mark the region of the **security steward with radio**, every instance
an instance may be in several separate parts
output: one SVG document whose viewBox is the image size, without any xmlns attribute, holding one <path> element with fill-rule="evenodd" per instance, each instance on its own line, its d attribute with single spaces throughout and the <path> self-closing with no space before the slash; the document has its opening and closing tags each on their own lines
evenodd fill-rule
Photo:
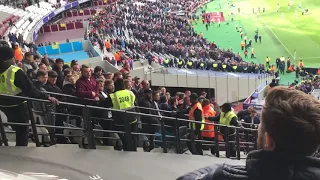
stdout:
<svg viewBox="0 0 320 180">
<path fill-rule="evenodd" d="M 205 123 L 205 119 L 201 103 L 198 100 L 199 96 L 195 93 L 194 93 L 190 95 L 191 107 L 190 111 L 189 112 L 189 120 L 197 121 L 200 122 Z M 190 132 L 189 138 L 193 140 L 201 140 L 202 138 L 202 134 L 201 132 L 204 128 L 205 124 L 197 123 L 190 123 L 190 127 L 193 131 L 193 134 L 191 130 L 191 134 Z M 194 154 L 203 155 L 203 153 L 202 146 L 200 142 L 190 143 L 192 142 L 187 142 L 188 147 L 191 153 Z"/>
<path fill-rule="evenodd" d="M 10 48 L 8 43 L 5 41 L 0 41 L 0 94 L 8 95 L 21 96 L 26 96 L 34 98 L 50 100 L 49 101 L 54 104 L 58 104 L 58 100 L 45 94 L 37 89 L 23 71 L 23 70 L 16 66 L 15 65 L 14 51 Z M 28 110 L 27 104 L 25 100 L 16 98 L 0 96 L 0 110 L 6 115 L 9 122 L 18 123 L 29 123 L 29 119 Z M 16 132 L 16 146 L 28 146 L 28 137 L 29 127 L 24 125 L 10 125 Z"/>
<path fill-rule="evenodd" d="M 115 87 L 118 87 L 118 90 L 110 95 L 111 104 L 112 104 L 113 109 L 124 110 L 131 111 L 129 112 L 135 111 L 134 107 L 134 103 L 136 98 L 133 92 L 125 89 L 124 83 L 123 79 L 118 79 L 115 83 Z M 114 122 L 114 126 L 117 131 L 125 131 L 125 124 L 124 119 L 127 119 L 129 124 L 130 124 L 130 128 L 131 132 L 137 132 L 138 127 L 137 126 L 137 122 L 136 115 L 130 114 L 131 113 L 117 112 L 113 112 Z M 128 151 L 136 151 L 137 143 L 136 136 L 128 137 L 126 137 L 126 134 L 119 134 L 123 144 L 123 150 Z M 132 143 L 131 147 L 130 143 Z"/>
<path fill-rule="evenodd" d="M 209 120 L 220 124 L 221 125 L 226 125 L 221 127 L 220 126 L 220 131 L 223 135 L 224 140 L 226 140 L 226 130 L 228 127 L 226 126 L 239 126 L 238 122 L 238 118 L 236 114 L 232 111 L 231 104 L 229 103 L 225 103 L 219 108 L 221 108 L 221 112 L 219 116 L 213 117 L 209 117 Z M 235 145 L 232 143 L 230 143 L 228 149 L 229 147 L 230 157 L 234 157 L 236 156 Z M 234 141 L 235 139 L 235 129 L 233 128 L 229 128 L 229 141 Z"/>
</svg>

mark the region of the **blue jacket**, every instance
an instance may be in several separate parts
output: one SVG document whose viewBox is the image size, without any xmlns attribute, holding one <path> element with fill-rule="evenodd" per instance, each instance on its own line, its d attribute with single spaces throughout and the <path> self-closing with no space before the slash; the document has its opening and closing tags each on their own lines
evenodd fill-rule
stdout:
<svg viewBox="0 0 320 180">
<path fill-rule="evenodd" d="M 178 178 L 177 180 L 316 180 L 320 179 L 320 159 L 313 157 L 307 156 L 291 155 L 286 153 L 272 152 L 274 151 L 257 150 L 249 153 L 246 162 L 246 166 L 236 166 L 224 164 L 222 165 L 214 165 L 203 168 L 189 173 L 185 175 Z"/>
</svg>

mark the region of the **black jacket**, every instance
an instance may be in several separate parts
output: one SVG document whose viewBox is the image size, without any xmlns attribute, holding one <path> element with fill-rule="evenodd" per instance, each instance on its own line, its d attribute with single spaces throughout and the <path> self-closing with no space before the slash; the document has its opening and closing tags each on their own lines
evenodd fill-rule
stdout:
<svg viewBox="0 0 320 180">
<path fill-rule="evenodd" d="M 237 117 L 233 117 L 230 122 L 230 126 L 239 126 L 238 121 L 238 117 L 236 116 Z M 219 123 L 221 114 L 219 116 L 211 117 L 209 117 L 209 120 L 214 122 Z M 222 134 L 225 134 L 226 128 L 227 127 L 220 127 L 220 130 Z M 229 133 L 230 135 L 235 133 L 235 129 L 234 128 L 230 128 L 229 131 Z"/>
<path fill-rule="evenodd" d="M 313 157 L 301 156 L 262 150 L 257 150 L 249 153 L 246 161 L 246 166 L 234 166 L 225 164 L 221 165 L 214 165 L 203 168 L 187 174 L 178 178 L 178 180 L 246 180 L 316 180 L 320 179 L 320 159 Z"/>
<path fill-rule="evenodd" d="M 234 166 L 225 164 L 221 165 L 214 165 L 203 168 L 187 174 L 178 178 L 178 180 L 245 180 L 310 180 L 316 180 L 320 179 L 320 160 L 313 157 L 299 156 L 262 150 L 257 150 L 249 153 L 246 162 L 246 166 Z"/>
<path fill-rule="evenodd" d="M 76 96 L 76 89 L 75 85 L 70 83 L 65 83 L 67 84 L 64 84 L 62 89 L 63 93 L 74 96 Z"/>
<path fill-rule="evenodd" d="M 244 119 L 248 116 L 250 116 L 250 114 L 248 110 L 246 109 L 244 110 L 242 110 L 237 113 L 237 116 L 239 119 L 240 120 Z"/>
<path fill-rule="evenodd" d="M 42 99 L 46 99 L 47 100 L 49 96 L 44 93 L 40 91 L 34 86 L 32 82 L 26 75 L 22 70 L 18 70 L 15 75 L 15 80 L 14 82 L 15 86 L 16 86 L 22 90 L 22 92 L 17 95 L 20 96 L 26 96 L 34 98 Z M 0 97 L 0 107 L 1 105 L 8 106 L 13 105 L 17 105 L 25 101 L 23 99 L 19 99 L 8 97 Z M 0 74 L 1 73 L 6 70 L 0 70 Z"/>
<path fill-rule="evenodd" d="M 61 90 L 63 87 L 64 78 L 64 74 L 63 70 L 59 70 L 57 67 L 53 67 L 52 70 L 54 70 L 57 74 L 58 75 L 56 84 Z"/>
<path fill-rule="evenodd" d="M 141 122 L 145 124 L 142 127 L 143 131 L 148 133 L 152 133 L 159 132 L 159 127 L 155 126 L 152 126 L 152 124 L 160 124 L 159 122 L 159 118 L 147 116 L 142 115 L 141 118 Z M 144 97 L 140 99 L 138 103 L 139 105 L 139 106 L 147 108 L 155 109 L 155 110 L 146 109 L 142 109 L 141 107 L 140 111 L 141 113 L 154 115 L 158 116 L 158 112 L 156 109 L 155 105 L 153 101 L 149 100 Z"/>
</svg>

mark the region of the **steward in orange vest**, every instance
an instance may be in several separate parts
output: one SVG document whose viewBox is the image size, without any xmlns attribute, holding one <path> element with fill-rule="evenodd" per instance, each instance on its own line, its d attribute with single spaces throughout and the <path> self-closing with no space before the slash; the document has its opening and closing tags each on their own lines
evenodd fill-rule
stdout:
<svg viewBox="0 0 320 180">
<path fill-rule="evenodd" d="M 108 39 L 105 43 L 106 48 L 109 53 L 111 48 L 111 44 Z"/>
<path fill-rule="evenodd" d="M 194 93 L 190 95 L 191 107 L 190 111 L 189 112 L 189 120 L 194 121 L 205 123 L 204 115 L 202 107 L 198 100 L 198 95 L 195 93 Z M 198 123 L 190 123 L 190 129 L 194 129 L 193 130 L 194 133 L 190 133 L 189 138 L 194 140 L 198 139 L 202 139 L 201 134 L 202 136 L 201 132 L 204 128 L 204 124 Z M 189 149 L 192 154 L 203 155 L 202 146 L 200 142 L 197 142 L 193 143 L 189 141 L 187 143 Z"/>
<path fill-rule="evenodd" d="M 202 103 L 204 116 L 205 118 L 205 122 L 212 123 L 212 122 L 208 120 L 208 117 L 212 117 L 216 115 L 216 113 L 212 107 L 210 106 L 209 101 L 210 100 L 204 99 Z M 214 138 L 215 137 L 214 130 L 214 125 L 211 125 L 205 124 L 204 128 L 202 132 L 202 137 L 210 138 Z"/>
<path fill-rule="evenodd" d="M 216 113 L 212 107 L 209 101 L 210 100 L 205 99 L 202 104 L 203 108 L 204 115 L 205 119 L 205 121 L 209 123 L 214 123 L 208 119 L 210 118 L 208 117 L 212 117 L 216 116 Z M 214 125 L 209 125 L 205 124 L 204 129 L 202 132 L 202 137 L 205 139 L 213 139 L 215 136 L 214 129 Z M 223 136 L 220 134 L 219 133 L 218 139 L 219 141 L 223 141 Z"/>
<path fill-rule="evenodd" d="M 272 65 L 269 71 L 272 73 L 274 73 L 275 69 L 274 65 Z"/>
</svg>

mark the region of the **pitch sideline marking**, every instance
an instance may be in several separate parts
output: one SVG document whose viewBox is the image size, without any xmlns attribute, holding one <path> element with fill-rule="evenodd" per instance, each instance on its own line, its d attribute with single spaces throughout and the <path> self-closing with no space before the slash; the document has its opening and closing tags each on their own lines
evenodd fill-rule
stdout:
<svg viewBox="0 0 320 180">
<path fill-rule="evenodd" d="M 293 53 L 290 53 L 290 51 L 288 49 L 278 37 L 268 25 L 263 19 L 264 18 L 258 17 L 258 19 L 260 19 L 271 32 L 281 44 L 286 50 L 290 55 L 293 59 L 295 57 L 291 54 Z"/>
<path fill-rule="evenodd" d="M 307 57 L 305 58 L 301 57 L 296 58 L 298 59 L 303 59 L 301 60 L 310 59 L 320 59 L 320 55 L 319 57 Z"/>
</svg>

